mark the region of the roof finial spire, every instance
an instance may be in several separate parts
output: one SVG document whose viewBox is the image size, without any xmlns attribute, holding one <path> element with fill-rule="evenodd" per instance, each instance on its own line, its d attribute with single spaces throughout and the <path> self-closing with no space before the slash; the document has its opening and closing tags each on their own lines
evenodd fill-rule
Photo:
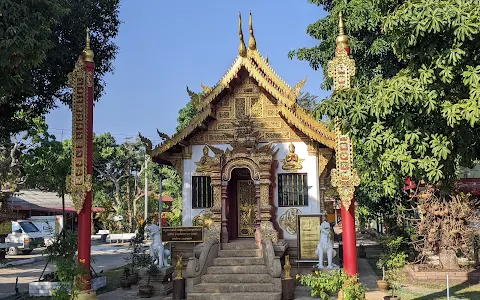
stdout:
<svg viewBox="0 0 480 300">
<path fill-rule="evenodd" d="M 246 48 L 242 31 L 242 21 L 241 14 L 239 11 L 239 37 L 240 41 L 239 50 L 239 55 L 243 57 L 246 56 L 246 52 L 247 52 Z"/>
<path fill-rule="evenodd" d="M 88 26 L 86 29 L 86 40 L 85 47 L 82 53 L 86 62 L 93 62 L 94 54 L 90 47 L 90 36 Z"/>
<path fill-rule="evenodd" d="M 345 35 L 344 28 L 343 16 L 342 12 L 339 12 L 339 20 L 338 24 L 339 30 L 339 34 L 337 38 L 336 39 L 336 46 L 344 49 L 348 52 L 349 52 L 349 39 L 347 35 Z"/>
<path fill-rule="evenodd" d="M 250 10 L 249 17 L 249 31 L 250 35 L 249 40 L 249 49 L 252 50 L 256 50 L 256 41 L 254 35 L 253 27 L 252 22 L 252 14 Z"/>
</svg>

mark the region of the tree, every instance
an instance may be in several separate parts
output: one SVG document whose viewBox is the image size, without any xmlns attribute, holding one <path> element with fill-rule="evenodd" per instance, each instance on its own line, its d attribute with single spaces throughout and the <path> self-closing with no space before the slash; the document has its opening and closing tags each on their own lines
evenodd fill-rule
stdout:
<svg viewBox="0 0 480 300">
<path fill-rule="evenodd" d="M 180 109 L 178 118 L 177 119 L 177 123 L 176 131 L 178 132 L 185 128 L 198 112 L 197 107 L 198 103 L 199 105 L 206 93 L 202 92 L 197 93 L 193 92 L 187 87 L 187 92 L 189 95 L 191 100 L 188 102 L 184 108 Z"/>
<path fill-rule="evenodd" d="M 91 46 L 95 53 L 95 98 L 99 99 L 105 86 L 104 75 L 114 70 L 112 64 L 118 48 L 113 41 L 117 34 L 120 22 L 118 18 L 119 0 L 88 0 L 84 1 L 66 0 L 6 0 L 0 2 L 0 59 L 0 112 L 0 141 L 7 141 L 13 134 L 29 129 L 31 120 L 46 113 L 55 106 L 56 99 L 69 105 L 72 95 L 66 88 L 68 73 L 72 71 L 77 58 L 85 44 L 85 28 L 89 26 L 91 34 Z"/>
<path fill-rule="evenodd" d="M 121 214 L 123 205 L 122 196 L 122 186 L 130 175 L 126 170 L 128 166 L 128 160 L 126 156 L 126 150 L 124 147 L 117 145 L 114 137 L 109 133 L 105 133 L 94 137 L 94 152 L 93 159 L 94 179 L 95 188 L 107 190 L 107 194 L 112 195 L 112 207 L 117 215 Z"/>
<path fill-rule="evenodd" d="M 297 102 L 300 107 L 301 107 L 310 114 L 314 113 L 318 105 L 318 96 L 310 94 L 311 93 L 305 92 L 307 93 L 302 92 L 297 98 Z"/>
<path fill-rule="evenodd" d="M 24 188 L 37 189 L 44 191 L 57 192 L 62 198 L 66 192 L 66 179 L 71 170 L 71 140 L 66 140 L 62 142 L 56 140 L 54 135 L 49 135 L 39 141 L 22 155 L 22 164 L 25 174 L 25 182 L 23 185 Z"/>
<path fill-rule="evenodd" d="M 361 156 L 366 163 L 360 171 L 363 182 L 381 182 L 383 196 L 394 197 L 398 194 L 406 176 L 433 183 L 442 182 L 442 187 L 449 191 L 457 177 L 458 166 L 471 167 L 480 152 L 480 144 L 471 142 L 479 139 L 480 107 L 480 67 L 478 60 L 480 17 L 480 8 L 476 0 L 428 0 L 419 2 L 411 0 L 389 0 L 315 1 L 311 2 L 322 6 L 331 14 L 308 27 L 307 32 L 321 41 L 320 45 L 310 49 L 305 48 L 290 52 L 290 56 L 309 61 L 313 68 L 322 67 L 325 73 L 327 69 L 327 61 L 333 57 L 335 44 L 334 39 L 338 34 L 338 13 L 343 11 L 346 33 L 350 36 L 352 53 L 357 65 L 357 72 L 352 89 L 334 93 L 320 104 L 317 111 L 318 116 L 326 115 L 332 119 L 339 116 L 343 131 L 349 131 L 356 144 L 356 157 Z M 331 88 L 332 81 L 326 79 L 323 88 Z"/>
</svg>

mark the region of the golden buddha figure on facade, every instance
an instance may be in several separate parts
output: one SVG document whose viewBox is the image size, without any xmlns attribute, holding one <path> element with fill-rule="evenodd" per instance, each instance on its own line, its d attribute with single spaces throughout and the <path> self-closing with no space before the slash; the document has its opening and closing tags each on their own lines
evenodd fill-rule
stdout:
<svg viewBox="0 0 480 300">
<path fill-rule="evenodd" d="M 295 152 L 295 147 L 292 142 L 291 144 L 290 142 L 289 148 L 289 152 L 284 159 L 281 160 L 283 164 L 282 169 L 285 170 L 298 170 L 302 169 L 302 163 L 305 159 L 300 159 L 296 153 Z"/>
<path fill-rule="evenodd" d="M 195 172 L 198 173 L 207 172 L 210 170 L 210 166 L 212 162 L 212 157 L 209 156 L 209 150 L 208 146 L 205 146 L 203 149 L 203 155 L 199 161 L 194 163 L 198 166 L 197 167 Z"/>
</svg>

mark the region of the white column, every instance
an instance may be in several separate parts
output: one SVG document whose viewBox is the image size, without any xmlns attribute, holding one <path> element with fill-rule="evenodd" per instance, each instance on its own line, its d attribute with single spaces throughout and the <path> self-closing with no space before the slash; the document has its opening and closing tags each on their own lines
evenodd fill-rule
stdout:
<svg viewBox="0 0 480 300">
<path fill-rule="evenodd" d="M 191 199 L 192 191 L 192 159 L 183 159 L 183 176 L 182 199 L 182 226 L 192 226 L 192 203 Z"/>
<path fill-rule="evenodd" d="M 308 155 L 305 160 L 304 165 L 307 169 L 308 175 L 308 179 L 309 192 L 308 190 L 309 201 L 310 213 L 319 213 L 320 211 L 319 183 L 318 164 L 318 160 L 317 156 Z"/>
</svg>

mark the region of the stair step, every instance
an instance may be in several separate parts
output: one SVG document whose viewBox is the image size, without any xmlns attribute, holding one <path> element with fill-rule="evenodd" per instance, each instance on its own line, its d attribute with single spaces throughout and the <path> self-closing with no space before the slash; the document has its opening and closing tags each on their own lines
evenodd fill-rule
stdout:
<svg viewBox="0 0 480 300">
<path fill-rule="evenodd" d="M 282 297 L 281 293 L 263 292 L 259 292 L 255 293 L 188 293 L 188 300 L 281 300 Z"/>
<path fill-rule="evenodd" d="M 255 265 L 253 266 L 250 265 L 246 266 L 214 266 L 208 267 L 207 272 L 207 274 L 267 274 L 267 269 L 265 265 Z"/>
<path fill-rule="evenodd" d="M 215 266 L 240 266 L 259 265 L 264 265 L 264 259 L 261 257 L 218 257 L 214 259 L 213 264 Z"/>
<path fill-rule="evenodd" d="M 203 275 L 201 279 L 203 283 L 272 283 L 272 277 L 267 274 L 207 274 Z"/>
<path fill-rule="evenodd" d="M 193 286 L 193 292 L 208 293 L 235 293 L 258 292 L 274 292 L 274 287 L 273 283 L 201 283 Z"/>
<path fill-rule="evenodd" d="M 260 257 L 261 253 L 259 249 L 244 249 L 242 250 L 219 250 L 218 255 L 218 257 Z"/>
<path fill-rule="evenodd" d="M 241 250 L 254 249 L 258 249 L 258 247 L 256 243 L 254 242 L 236 242 L 232 243 L 222 243 L 221 248 L 223 250 Z"/>
</svg>

